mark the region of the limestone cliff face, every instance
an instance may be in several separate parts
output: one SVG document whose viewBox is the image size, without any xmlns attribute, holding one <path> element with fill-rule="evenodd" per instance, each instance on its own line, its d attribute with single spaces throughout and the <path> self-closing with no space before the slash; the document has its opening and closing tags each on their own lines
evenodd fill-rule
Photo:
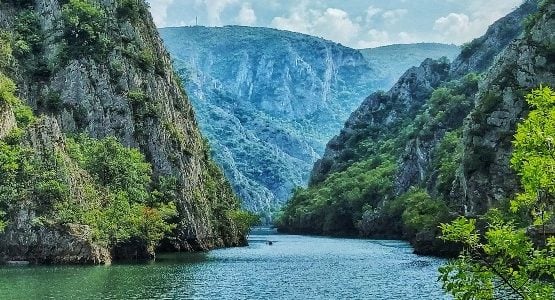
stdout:
<svg viewBox="0 0 555 300">
<path fill-rule="evenodd" d="M 56 132 L 58 126 L 63 133 L 84 133 L 97 138 L 114 136 L 126 146 L 139 148 L 153 167 L 156 176 L 170 176 L 178 180 L 177 199 L 180 221 L 173 237 L 168 240 L 168 247 L 186 250 L 198 250 L 242 244 L 246 242 L 231 219 L 226 215 L 226 211 L 239 208 L 239 203 L 222 173 L 209 168 L 212 163 L 208 148 L 201 135 L 191 106 L 171 66 L 169 57 L 159 37 L 145 3 L 137 0 L 131 11 L 125 5 L 130 1 L 94 0 L 84 1 L 98 12 L 91 21 L 83 10 L 68 8 L 72 1 L 36 0 L 25 4 L 9 1 L 0 3 L 0 23 L 2 28 L 17 38 L 25 39 L 24 33 L 19 32 L 18 25 L 25 20 L 36 27 L 31 51 L 17 56 L 17 61 L 12 74 L 19 87 L 19 96 L 38 113 L 52 116 L 36 131 L 39 136 L 49 131 Z M 22 209 L 14 226 L 21 228 L 26 227 L 33 213 Z M 58 232 L 43 232 L 41 228 L 29 241 L 44 236 L 49 241 L 55 242 Z M 91 22 L 94 33 L 78 31 L 79 24 Z M 68 13 L 78 15 L 80 23 L 71 25 Z M 13 240 L 18 240 L 17 231 L 7 231 L 4 235 Z M 44 260 L 65 262 L 73 259 L 59 257 Z M 92 248 L 84 251 L 94 252 Z"/>
<path fill-rule="evenodd" d="M 319 38 L 297 33 L 272 29 L 231 26 L 212 28 L 195 26 L 178 28 L 162 28 L 161 34 L 189 93 L 196 112 L 201 116 L 199 123 L 214 149 L 215 158 L 222 166 L 235 189 L 245 201 L 245 206 L 251 210 L 268 214 L 282 205 L 289 196 L 292 188 L 306 185 L 311 166 L 323 153 L 326 143 L 341 127 L 350 114 L 371 91 L 389 87 L 408 67 L 419 64 L 422 59 L 429 57 L 453 56 L 459 51 L 456 46 L 442 45 L 400 45 L 386 49 L 362 52 Z"/>
<path fill-rule="evenodd" d="M 522 5 L 509 14 L 490 26 L 484 35 L 462 46 L 461 54 L 453 61 L 450 72 L 452 76 L 463 76 L 471 72 L 484 72 L 490 67 L 499 51 L 504 48 L 515 39 L 522 35 L 524 24 L 524 18 L 537 10 L 538 6 L 536 1 L 525 1 Z"/>
<path fill-rule="evenodd" d="M 512 43 L 506 48 L 486 74 L 485 79 L 477 95 L 475 107 L 465 121 L 463 138 L 464 154 L 459 177 L 458 197 L 470 214 L 480 214 L 493 205 L 510 199 L 518 189 L 518 181 L 516 175 L 510 168 L 513 136 L 516 130 L 516 124 L 526 117 L 528 110 L 524 97 L 531 90 L 542 85 L 555 86 L 555 54 L 554 50 L 555 40 L 555 4 L 551 3 L 542 9 L 540 17 L 531 24 L 525 37 Z"/>
</svg>

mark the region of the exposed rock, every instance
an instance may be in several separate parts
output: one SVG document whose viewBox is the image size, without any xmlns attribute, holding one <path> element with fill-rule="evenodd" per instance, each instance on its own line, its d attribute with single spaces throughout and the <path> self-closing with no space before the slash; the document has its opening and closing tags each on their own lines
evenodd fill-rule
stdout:
<svg viewBox="0 0 555 300">
<path fill-rule="evenodd" d="M 315 163 L 311 176 L 310 184 L 313 185 L 323 181 L 331 173 L 342 171 L 360 158 L 352 158 L 347 153 L 353 149 L 359 141 L 369 136 L 379 136 L 394 127 L 399 125 L 399 121 L 409 116 L 414 116 L 437 86 L 448 78 L 449 64 L 447 60 L 437 61 L 428 58 L 420 66 L 409 69 L 387 93 L 378 92 L 373 94 L 364 101 L 357 110 L 352 113 L 341 133 L 328 142 L 324 156 Z"/>
<path fill-rule="evenodd" d="M 5 136 L 9 134 L 14 127 L 16 127 L 16 122 L 15 117 L 12 111 L 7 104 L 0 104 L 0 139 L 4 138 Z"/>
<path fill-rule="evenodd" d="M 518 179 L 510 167 L 513 136 L 516 130 L 516 125 L 527 115 L 528 109 L 524 96 L 533 89 L 542 85 L 555 86 L 555 62 L 554 58 L 555 32 L 554 5 L 550 4 L 526 37 L 515 42 L 508 46 L 486 74 L 486 78 L 477 96 L 476 107 L 465 121 L 463 142 L 464 146 L 464 155 L 461 169 L 459 194 L 470 214 L 481 214 L 493 205 L 510 199 L 518 189 Z"/>
</svg>

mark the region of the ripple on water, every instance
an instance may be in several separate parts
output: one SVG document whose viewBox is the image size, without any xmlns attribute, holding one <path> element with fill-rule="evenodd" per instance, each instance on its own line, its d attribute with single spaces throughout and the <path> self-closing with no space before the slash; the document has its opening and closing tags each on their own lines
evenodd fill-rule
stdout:
<svg viewBox="0 0 555 300">
<path fill-rule="evenodd" d="M 265 231 L 250 236 L 250 247 L 222 249 L 200 254 L 181 254 L 161 255 L 155 263 L 141 264 L 117 264 L 110 266 L 86 267 L 36 267 L 0 268 L 0 299 L 221 299 L 447 299 L 437 282 L 437 269 L 443 261 L 435 258 L 415 256 L 408 244 L 401 241 L 385 241 L 280 235 Z M 273 241 L 273 245 L 267 245 L 268 240 Z"/>
</svg>

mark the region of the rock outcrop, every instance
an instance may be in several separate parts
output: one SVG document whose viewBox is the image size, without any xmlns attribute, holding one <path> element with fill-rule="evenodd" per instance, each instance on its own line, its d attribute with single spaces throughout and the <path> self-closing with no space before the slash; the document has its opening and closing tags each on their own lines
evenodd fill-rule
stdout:
<svg viewBox="0 0 555 300">
<path fill-rule="evenodd" d="M 14 62 L 8 72 L 17 84 L 19 97 L 32 108 L 37 115 L 49 115 L 38 129 L 30 131 L 31 145 L 37 151 L 51 147 L 58 142 L 57 127 L 64 134 L 84 133 L 94 138 L 116 137 L 119 142 L 128 147 L 138 148 L 152 166 L 155 178 L 166 177 L 176 178 L 175 194 L 179 222 L 172 235 L 165 238 L 166 250 L 204 250 L 216 247 L 243 245 L 247 241 L 227 212 L 239 209 L 240 203 L 222 173 L 213 166 L 208 147 L 199 131 L 193 110 L 181 85 L 171 66 L 170 59 L 161 41 L 144 1 L 80 0 L 71 1 L 38 0 L 34 1 L 1 1 L 0 6 L 0 28 L 14 39 Z M 29 225 L 36 215 L 30 208 L 22 207 L 19 213 L 8 216 L 13 220 L 1 236 L 10 246 L 7 259 L 27 259 L 39 262 L 108 262 L 107 254 L 86 243 L 88 231 L 77 224 L 69 226 Z M 12 249 L 28 249 L 21 253 Z M 0 128 L 8 128 L 3 123 Z"/>
<path fill-rule="evenodd" d="M 518 189 L 518 180 L 514 172 L 510 167 L 510 160 L 512 152 L 512 140 L 518 123 L 526 117 L 528 110 L 524 97 L 531 90 L 543 84 L 555 88 L 555 31 L 555 4 L 548 4 L 529 26 L 528 31 L 524 37 L 509 45 L 497 59 L 486 74 L 485 79 L 476 98 L 476 106 L 465 121 L 463 138 L 464 154 L 459 177 L 459 189 L 457 195 L 469 214 L 482 214 L 490 207 L 508 200 L 513 197 Z"/>
</svg>

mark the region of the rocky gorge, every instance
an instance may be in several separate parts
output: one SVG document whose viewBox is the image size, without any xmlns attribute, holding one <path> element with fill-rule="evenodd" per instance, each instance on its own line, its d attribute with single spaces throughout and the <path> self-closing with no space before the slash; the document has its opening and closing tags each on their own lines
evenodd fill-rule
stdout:
<svg viewBox="0 0 555 300">
<path fill-rule="evenodd" d="M 426 60 L 420 66 L 408 70 L 388 92 L 374 93 L 353 113 L 340 133 L 329 142 L 324 155 L 314 166 L 308 188 L 298 190 L 285 208 L 278 225 L 282 231 L 338 235 L 347 234 L 380 237 L 402 237 L 411 240 L 416 252 L 423 254 L 449 255 L 453 249 L 437 238 L 439 234 L 438 224 L 449 220 L 457 215 L 476 216 L 484 214 L 489 208 L 506 206 L 518 189 L 516 176 L 509 163 L 516 124 L 528 113 L 523 96 L 542 84 L 553 86 L 555 82 L 553 66 L 553 4 L 548 1 L 542 2 L 542 10 L 537 14 L 538 1 L 527 1 L 512 13 L 494 23 L 482 37 L 463 45 L 461 54 L 452 62 L 444 60 Z"/>
<path fill-rule="evenodd" d="M 460 51 L 456 45 L 430 44 L 396 45 L 373 49 L 357 50 L 323 39 L 298 33 L 272 29 L 237 26 L 213 27 L 191 26 L 160 29 L 161 35 L 188 92 L 195 111 L 199 117 L 199 124 L 213 148 L 214 156 L 249 210 L 263 214 L 270 222 L 273 215 L 289 198 L 294 187 L 306 185 L 312 165 L 324 152 L 326 142 L 341 128 L 351 112 L 358 106 L 365 96 L 375 90 L 388 88 L 408 67 L 419 64 L 424 58 L 455 57 Z"/>
</svg>

